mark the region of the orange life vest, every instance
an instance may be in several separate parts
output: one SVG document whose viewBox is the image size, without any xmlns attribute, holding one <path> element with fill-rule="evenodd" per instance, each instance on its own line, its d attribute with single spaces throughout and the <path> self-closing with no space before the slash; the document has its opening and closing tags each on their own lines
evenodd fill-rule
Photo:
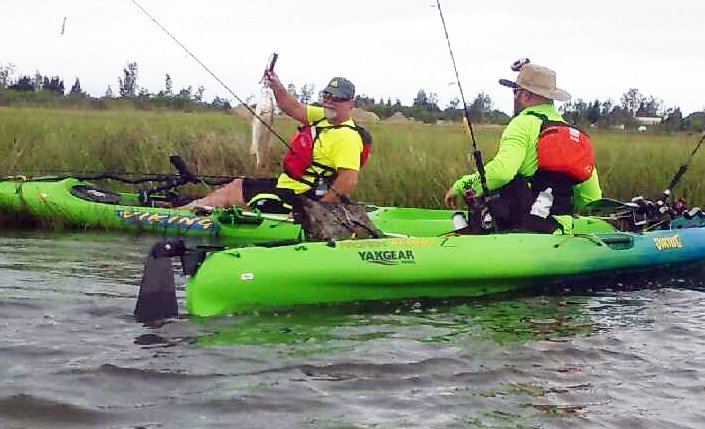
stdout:
<svg viewBox="0 0 705 429">
<path fill-rule="evenodd" d="M 543 121 L 537 144 L 538 170 L 565 174 L 577 184 L 585 181 L 591 177 L 595 167 L 594 150 L 589 135 L 576 126 L 563 122 L 549 121 L 546 116 L 533 112 L 528 113 L 538 117 Z"/>
</svg>

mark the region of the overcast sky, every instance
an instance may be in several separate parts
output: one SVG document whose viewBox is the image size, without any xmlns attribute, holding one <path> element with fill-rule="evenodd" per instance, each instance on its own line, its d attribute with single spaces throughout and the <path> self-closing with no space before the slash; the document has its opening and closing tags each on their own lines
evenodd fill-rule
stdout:
<svg viewBox="0 0 705 429">
<path fill-rule="evenodd" d="M 356 84 L 358 94 L 395 99 L 409 105 L 419 89 L 438 94 L 440 108 L 459 94 L 435 0 L 359 0 L 348 2 L 309 0 L 136 0 L 242 99 L 258 93 L 262 70 L 272 51 L 280 54 L 276 70 L 284 83 L 313 84 L 318 92 L 332 76 L 345 76 Z M 577 98 L 617 101 L 630 87 L 662 99 L 666 107 L 680 106 L 684 114 L 705 109 L 705 0 L 633 0 L 549 1 L 505 0 L 486 1 L 442 0 L 441 4 L 468 104 L 481 90 L 489 94 L 499 110 L 511 112 L 511 92 L 497 84 L 497 78 L 516 78 L 508 66 L 519 57 L 529 57 L 532 62 L 553 68 L 558 74 L 558 85 Z M 15 76 L 39 73 L 63 78 L 68 89 L 79 76 L 83 89 L 96 97 L 104 94 L 109 84 L 117 94 L 117 80 L 126 64 L 135 61 L 139 65 L 138 85 L 154 92 L 164 89 L 165 73 L 172 76 L 174 91 L 189 85 L 206 87 L 205 100 L 210 101 L 215 96 L 233 98 L 130 0 L 1 0 L 0 65 L 15 64 Z"/>
</svg>

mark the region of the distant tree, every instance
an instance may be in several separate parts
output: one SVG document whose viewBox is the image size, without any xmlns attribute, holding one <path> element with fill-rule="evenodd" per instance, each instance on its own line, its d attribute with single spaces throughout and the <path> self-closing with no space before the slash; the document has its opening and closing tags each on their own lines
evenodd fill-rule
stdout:
<svg viewBox="0 0 705 429">
<path fill-rule="evenodd" d="M 303 104 L 308 104 L 314 101 L 314 96 L 315 86 L 312 82 L 308 84 L 303 84 L 300 89 L 299 99 Z"/>
<path fill-rule="evenodd" d="M 417 94 L 413 101 L 412 108 L 416 107 L 415 112 L 419 109 L 425 110 L 429 112 L 440 112 L 440 109 L 437 104 L 438 102 L 438 94 L 431 92 L 427 94 L 424 89 L 420 89 Z M 415 114 L 418 116 L 418 113 Z"/>
<path fill-rule="evenodd" d="M 43 76 L 41 75 L 39 71 L 35 71 L 35 76 L 33 80 L 34 90 L 38 90 L 42 89 L 43 80 Z"/>
<path fill-rule="evenodd" d="M 428 97 L 424 89 L 420 89 L 417 93 L 417 94 L 413 101 L 412 106 L 424 106 L 428 104 Z"/>
<path fill-rule="evenodd" d="M 705 131 L 705 112 L 694 112 L 686 117 L 684 120 L 684 128 L 689 130 L 701 132 Z"/>
<path fill-rule="evenodd" d="M 597 99 L 589 106 L 587 114 L 587 119 L 589 123 L 593 124 L 597 123 L 600 118 L 601 114 L 600 103 Z"/>
<path fill-rule="evenodd" d="M 177 96 L 180 98 L 184 99 L 189 100 L 192 98 L 192 87 L 190 84 L 189 86 L 180 90 Z"/>
<path fill-rule="evenodd" d="M 599 115 L 603 118 L 606 118 L 611 112 L 614 106 L 612 99 L 608 99 L 608 100 L 602 103 L 601 114 Z"/>
<path fill-rule="evenodd" d="M 24 75 L 19 78 L 15 84 L 9 86 L 9 89 L 20 91 L 35 91 L 35 85 L 33 80 L 30 76 Z"/>
<path fill-rule="evenodd" d="M 450 100 L 448 105 L 447 108 L 450 109 L 454 109 L 452 110 L 458 109 L 459 105 L 460 105 L 460 101 L 458 97 L 454 97 L 454 98 Z"/>
<path fill-rule="evenodd" d="M 489 95 L 483 92 L 480 92 L 473 101 L 468 107 L 469 113 L 472 119 L 477 122 L 484 122 L 487 115 L 493 108 L 493 103 Z"/>
<path fill-rule="evenodd" d="M 360 94 L 355 96 L 355 104 L 360 107 L 375 105 L 376 103 L 374 98 L 371 98 L 363 94 Z"/>
<path fill-rule="evenodd" d="M 133 97 L 137 93 L 138 87 L 137 83 L 138 71 L 138 66 L 136 62 L 130 62 L 123 70 L 123 77 L 118 78 L 119 86 L 119 92 L 121 97 Z"/>
<path fill-rule="evenodd" d="M 675 131 L 684 129 L 685 124 L 681 110 L 678 106 L 667 110 L 664 115 L 664 118 L 660 126 L 669 131 Z"/>
<path fill-rule="evenodd" d="M 0 64 L 0 89 L 6 88 L 9 86 L 11 78 L 14 73 L 15 67 L 13 64 L 9 64 L 5 65 Z"/>
<path fill-rule="evenodd" d="M 660 116 L 665 113 L 664 105 L 662 100 L 653 96 L 648 96 L 644 101 L 644 106 L 645 116 L 656 117 Z"/>
<path fill-rule="evenodd" d="M 231 109 L 231 105 L 229 101 L 227 99 L 216 96 L 211 104 L 211 105 L 214 109 L 221 110 L 227 110 Z"/>
<path fill-rule="evenodd" d="M 168 72 L 165 76 L 165 89 L 164 94 L 170 97 L 173 93 L 172 84 L 172 80 Z"/>
<path fill-rule="evenodd" d="M 644 100 L 644 96 L 640 93 L 638 89 L 634 88 L 631 88 L 621 96 L 621 108 L 626 111 L 630 112 L 632 116 L 636 116 L 638 110 Z"/>
<path fill-rule="evenodd" d="M 430 92 L 428 96 L 428 103 L 431 107 L 433 111 L 434 110 L 439 111 L 440 110 L 438 106 L 438 94 L 433 92 Z"/>
<path fill-rule="evenodd" d="M 201 85 L 197 88 L 196 92 L 193 97 L 195 101 L 200 102 L 198 103 L 202 102 L 203 96 L 205 89 L 205 87 Z"/>
<path fill-rule="evenodd" d="M 43 79 L 42 89 L 50 91 L 60 95 L 64 95 L 65 88 L 64 85 L 64 81 L 57 76 L 54 76 L 50 78 L 45 76 Z"/>
<path fill-rule="evenodd" d="M 72 86 L 70 90 L 70 94 L 75 95 L 79 95 L 83 94 L 79 78 L 77 77 L 74 84 Z"/>
</svg>

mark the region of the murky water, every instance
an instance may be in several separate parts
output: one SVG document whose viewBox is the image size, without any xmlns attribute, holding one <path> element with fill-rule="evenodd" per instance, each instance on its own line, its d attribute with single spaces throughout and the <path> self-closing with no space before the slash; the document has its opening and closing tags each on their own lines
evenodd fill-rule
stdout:
<svg viewBox="0 0 705 429">
<path fill-rule="evenodd" d="M 87 427 L 128 428 L 217 427 L 418 428 L 531 428 L 594 427 L 697 428 L 705 426 L 705 291 L 700 275 L 666 281 L 656 287 L 578 295 L 522 296 L 434 303 L 392 303 L 301 308 L 279 314 L 250 314 L 204 320 L 179 319 L 154 329 L 135 323 L 132 317 L 144 254 L 155 238 L 95 233 L 63 234 L 4 232 L 0 242 L 0 428 Z"/>
</svg>

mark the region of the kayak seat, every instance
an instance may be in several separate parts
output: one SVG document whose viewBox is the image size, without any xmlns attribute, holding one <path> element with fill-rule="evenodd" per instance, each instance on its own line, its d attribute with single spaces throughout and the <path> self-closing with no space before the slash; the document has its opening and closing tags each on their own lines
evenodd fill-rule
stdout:
<svg viewBox="0 0 705 429">
<path fill-rule="evenodd" d="M 120 195 L 112 191 L 90 184 L 85 185 L 75 185 L 70 189 L 70 193 L 74 196 L 89 201 L 107 204 L 118 204 L 120 201 Z"/>
</svg>

